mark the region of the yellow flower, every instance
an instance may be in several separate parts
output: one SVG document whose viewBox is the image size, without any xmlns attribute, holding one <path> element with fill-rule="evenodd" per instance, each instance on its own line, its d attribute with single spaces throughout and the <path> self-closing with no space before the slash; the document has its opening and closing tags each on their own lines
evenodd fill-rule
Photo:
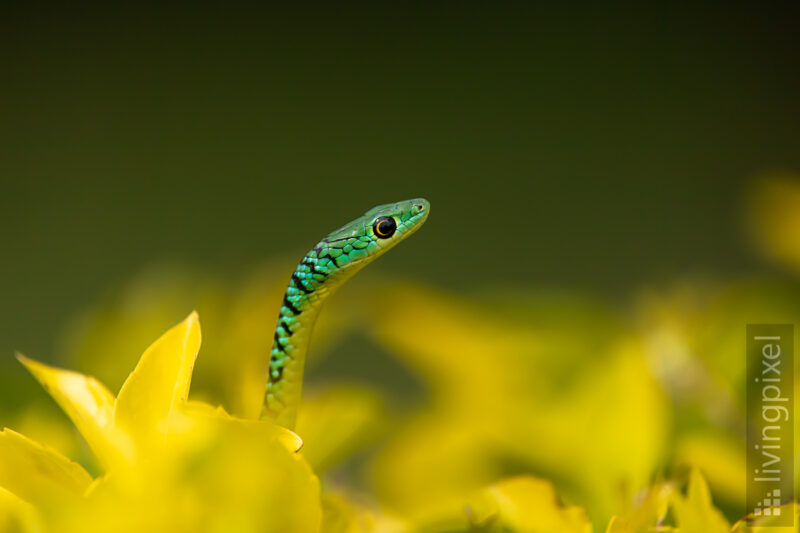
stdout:
<svg viewBox="0 0 800 533">
<path fill-rule="evenodd" d="M 94 480 L 81 466 L 56 452 L 6 428 L 0 435 L 0 510 L 6 523 L 15 523 L 21 531 L 60 531 L 154 531 L 319 531 L 321 512 L 318 480 L 297 450 L 302 446 L 298 436 L 267 421 L 242 420 L 209 405 L 187 400 L 193 367 L 200 344 L 200 327 L 194 312 L 186 320 L 171 329 L 147 349 L 115 398 L 98 380 L 74 372 L 53 368 L 20 356 L 22 362 L 66 412 L 97 457 L 105 472 Z"/>
</svg>

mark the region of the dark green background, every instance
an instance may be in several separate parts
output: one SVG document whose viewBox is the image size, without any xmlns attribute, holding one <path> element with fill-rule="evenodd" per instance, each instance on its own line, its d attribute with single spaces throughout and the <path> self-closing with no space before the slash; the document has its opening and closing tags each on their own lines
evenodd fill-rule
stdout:
<svg viewBox="0 0 800 533">
<path fill-rule="evenodd" d="M 75 7 L 14 9 L 0 15 L 0 368 L 8 368 L 14 348 L 47 360 L 62 322 L 155 261 L 173 260 L 233 278 L 258 259 L 277 253 L 302 253 L 322 235 L 378 203 L 422 195 L 432 201 L 432 216 L 422 232 L 378 266 L 460 290 L 490 286 L 563 286 L 623 296 L 633 288 L 687 274 L 725 275 L 760 270 L 743 237 L 741 215 L 749 180 L 767 170 L 800 168 L 800 95 L 796 14 L 757 7 L 693 8 L 651 7 L 541 8 L 488 4 L 435 7 L 425 4 L 287 9 L 204 7 L 99 11 Z"/>
</svg>

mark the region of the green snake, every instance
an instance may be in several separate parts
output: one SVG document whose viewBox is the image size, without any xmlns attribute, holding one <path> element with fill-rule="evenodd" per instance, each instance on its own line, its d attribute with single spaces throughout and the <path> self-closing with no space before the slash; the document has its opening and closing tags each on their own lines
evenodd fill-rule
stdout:
<svg viewBox="0 0 800 533">
<path fill-rule="evenodd" d="M 290 429 L 294 428 L 302 387 L 303 370 L 311 333 L 322 304 L 331 293 L 355 273 L 419 229 L 428 217 L 430 206 L 427 200 L 419 198 L 374 207 L 360 217 L 332 232 L 311 249 L 298 264 L 292 275 L 282 301 L 269 362 L 264 413 L 278 424 Z"/>
</svg>

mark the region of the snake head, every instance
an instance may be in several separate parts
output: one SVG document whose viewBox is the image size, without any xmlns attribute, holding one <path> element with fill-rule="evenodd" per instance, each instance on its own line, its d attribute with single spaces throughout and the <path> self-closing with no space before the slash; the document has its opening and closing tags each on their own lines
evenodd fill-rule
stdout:
<svg viewBox="0 0 800 533">
<path fill-rule="evenodd" d="M 345 269 L 356 265 L 363 266 L 415 232 L 427 219 L 430 209 L 430 203 L 422 197 L 389 204 L 380 205 L 372 208 L 360 217 L 332 232 L 316 246 L 320 250 L 337 250 L 335 264 L 338 269 Z"/>
</svg>

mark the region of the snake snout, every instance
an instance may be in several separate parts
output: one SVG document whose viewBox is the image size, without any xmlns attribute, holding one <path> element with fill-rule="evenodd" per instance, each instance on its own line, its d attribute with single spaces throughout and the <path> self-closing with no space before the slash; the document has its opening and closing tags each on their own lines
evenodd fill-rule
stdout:
<svg viewBox="0 0 800 533">
<path fill-rule="evenodd" d="M 428 211 L 430 207 L 430 203 L 426 199 L 422 198 L 419 198 L 411 201 L 412 204 L 411 209 L 412 216 L 415 216 L 424 212 Z"/>
</svg>

